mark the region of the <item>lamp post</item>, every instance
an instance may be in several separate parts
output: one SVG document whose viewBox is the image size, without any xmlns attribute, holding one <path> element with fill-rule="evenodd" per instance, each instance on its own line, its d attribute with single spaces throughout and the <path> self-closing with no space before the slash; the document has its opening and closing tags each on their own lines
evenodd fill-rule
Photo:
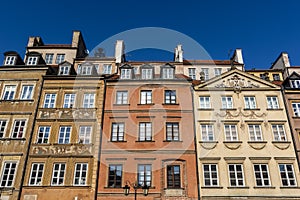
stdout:
<svg viewBox="0 0 300 200">
<path fill-rule="evenodd" d="M 148 195 L 149 189 L 149 185 L 148 187 L 145 183 L 143 187 L 138 186 L 138 184 L 137 183 L 131 184 L 129 183 L 131 182 L 127 181 L 125 186 L 123 187 L 124 191 L 124 195 L 127 195 L 125 196 L 129 195 L 130 191 L 130 186 L 132 186 L 134 189 L 134 199 L 137 200 L 137 191 L 139 188 L 143 189 L 143 195 L 146 196 Z"/>
</svg>

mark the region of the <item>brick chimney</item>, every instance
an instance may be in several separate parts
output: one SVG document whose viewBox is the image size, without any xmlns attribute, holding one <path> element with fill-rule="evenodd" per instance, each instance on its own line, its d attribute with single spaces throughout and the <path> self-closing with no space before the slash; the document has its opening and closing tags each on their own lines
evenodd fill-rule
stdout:
<svg viewBox="0 0 300 200">
<path fill-rule="evenodd" d="M 175 49 L 174 56 L 174 61 L 177 62 L 183 62 L 183 51 L 181 43 L 180 45 L 179 43 Z"/>
</svg>

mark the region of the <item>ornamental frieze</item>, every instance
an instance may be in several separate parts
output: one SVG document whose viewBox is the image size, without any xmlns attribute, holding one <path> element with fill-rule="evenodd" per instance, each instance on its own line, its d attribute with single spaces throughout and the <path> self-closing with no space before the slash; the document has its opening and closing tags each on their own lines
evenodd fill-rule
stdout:
<svg viewBox="0 0 300 200">
<path fill-rule="evenodd" d="M 36 146 L 32 148 L 31 154 L 34 155 L 91 155 L 92 153 L 92 146 L 90 145 L 63 145 L 59 144 L 61 145 Z"/>
<path fill-rule="evenodd" d="M 232 77 L 222 81 L 222 83 L 216 85 L 215 87 L 218 88 L 231 88 L 236 92 L 241 92 L 241 89 L 244 88 L 259 88 L 259 85 L 253 83 L 249 80 L 245 80 L 245 79 L 238 76 L 239 75 L 237 75 L 232 76 Z"/>
</svg>

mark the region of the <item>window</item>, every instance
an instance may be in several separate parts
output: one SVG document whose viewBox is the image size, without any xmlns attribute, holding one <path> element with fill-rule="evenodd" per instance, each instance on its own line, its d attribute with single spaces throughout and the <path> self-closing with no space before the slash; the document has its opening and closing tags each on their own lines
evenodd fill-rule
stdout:
<svg viewBox="0 0 300 200">
<path fill-rule="evenodd" d="M 217 165 L 215 164 L 203 164 L 203 172 L 204 182 L 204 186 L 217 186 L 219 185 L 218 180 L 218 174 Z"/>
<path fill-rule="evenodd" d="M 122 186 L 122 165 L 109 165 L 108 183 L 108 187 L 117 188 L 121 188 Z"/>
<path fill-rule="evenodd" d="M 52 64 L 53 60 L 54 54 L 50 53 L 52 54 L 46 53 L 45 58 L 46 65 L 47 64 Z"/>
<path fill-rule="evenodd" d="M 76 95 L 74 94 L 65 94 L 64 97 L 64 103 L 63 108 L 73 108 L 75 104 L 75 99 Z"/>
<path fill-rule="evenodd" d="M 255 109 L 256 107 L 255 97 L 253 96 L 245 96 L 244 98 L 245 104 L 245 108 L 248 109 Z"/>
<path fill-rule="evenodd" d="M 222 98 L 221 96 L 222 108 L 223 109 L 232 109 L 233 107 L 233 101 L 231 96 L 223 96 Z"/>
<path fill-rule="evenodd" d="M 5 136 L 5 132 L 7 123 L 7 120 L 0 119 L 0 138 L 3 138 Z"/>
<path fill-rule="evenodd" d="M 256 182 L 256 186 L 262 186 L 264 187 L 272 185 L 270 184 L 270 180 L 269 175 L 268 168 L 267 164 L 254 164 L 254 170 Z"/>
<path fill-rule="evenodd" d="M 209 80 L 209 69 L 207 68 L 203 68 L 201 69 L 204 75 L 204 80 L 206 80 L 204 81 Z"/>
<path fill-rule="evenodd" d="M 121 69 L 121 77 L 119 78 L 124 79 L 131 79 L 131 75 L 132 71 L 131 70 L 133 69 Z"/>
<path fill-rule="evenodd" d="M 6 56 L 4 65 L 14 65 L 16 60 L 16 56 Z"/>
<path fill-rule="evenodd" d="M 300 103 L 292 103 L 292 106 L 295 118 L 296 117 L 300 117 Z"/>
<path fill-rule="evenodd" d="M 99 64 L 93 64 L 94 69 L 96 70 L 97 74 L 100 74 L 100 69 Z"/>
<path fill-rule="evenodd" d="M 279 107 L 278 100 L 276 96 L 268 96 L 267 99 L 268 109 L 279 109 Z"/>
<path fill-rule="evenodd" d="M 287 141 L 286 135 L 284 130 L 284 126 L 281 124 L 274 124 L 272 125 L 272 129 L 274 136 L 274 140 L 277 141 Z"/>
<path fill-rule="evenodd" d="M 70 70 L 71 66 L 67 65 L 63 65 L 65 66 L 60 66 L 59 69 L 59 75 L 69 75 L 70 74 Z"/>
<path fill-rule="evenodd" d="M 140 123 L 139 124 L 139 141 L 151 141 L 152 139 L 152 123 L 150 122 L 142 122 Z"/>
<path fill-rule="evenodd" d="M 34 57 L 30 56 L 29 58 L 28 56 L 27 65 L 37 65 L 38 57 Z"/>
<path fill-rule="evenodd" d="M 50 131 L 51 127 L 49 126 L 40 126 L 38 132 L 37 143 L 40 144 L 47 144 L 49 141 Z"/>
<path fill-rule="evenodd" d="M 85 65 L 81 66 L 80 74 L 83 75 L 91 75 L 92 74 L 93 66 L 91 65 Z"/>
<path fill-rule="evenodd" d="M 214 138 L 213 125 L 209 124 L 205 124 L 207 125 L 201 125 L 202 141 L 214 141 Z"/>
<path fill-rule="evenodd" d="M 278 74 L 273 74 L 273 80 L 276 81 L 280 81 L 280 75 Z"/>
<path fill-rule="evenodd" d="M 111 74 L 112 69 L 112 65 L 110 64 L 104 64 L 103 67 L 103 74 Z"/>
<path fill-rule="evenodd" d="M 71 126 L 61 126 L 60 129 L 59 133 L 58 144 L 69 144 L 70 142 Z"/>
<path fill-rule="evenodd" d="M 32 99 L 33 89 L 34 86 L 32 85 L 23 85 L 22 87 L 21 98 L 22 100 L 31 99 Z"/>
<path fill-rule="evenodd" d="M 169 141 L 179 141 L 179 124 L 177 123 L 172 123 L 168 122 L 167 124 L 166 122 L 166 140 Z"/>
<path fill-rule="evenodd" d="M 144 79 L 152 79 L 153 77 L 153 69 L 151 68 L 142 68 L 141 71 L 141 76 L 142 74 L 141 78 Z"/>
<path fill-rule="evenodd" d="M 27 120 L 15 120 L 14 123 L 11 137 L 14 138 L 23 138 L 24 136 L 26 121 Z"/>
<path fill-rule="evenodd" d="M 64 179 L 66 167 L 65 163 L 55 163 L 53 167 L 53 171 L 52 176 L 51 185 L 63 185 L 64 183 Z"/>
<path fill-rule="evenodd" d="M 124 123 L 112 123 L 112 128 L 111 141 L 124 141 Z"/>
<path fill-rule="evenodd" d="M 27 183 L 31 186 L 35 186 L 42 185 L 42 180 L 44 168 L 44 164 L 42 163 L 33 163 L 31 169 L 30 177 L 29 179 L 29 183 Z"/>
<path fill-rule="evenodd" d="M 281 178 L 282 186 L 295 186 L 297 185 L 295 176 L 294 172 L 293 165 L 289 164 L 279 164 L 279 169 Z"/>
<path fill-rule="evenodd" d="M 215 68 L 214 71 L 214 75 L 216 76 L 220 76 L 221 74 L 222 69 L 220 68 Z"/>
<path fill-rule="evenodd" d="M 14 85 L 6 85 L 4 88 L 4 90 L 2 98 L 4 100 L 13 100 L 15 95 L 16 90 L 16 86 Z"/>
<path fill-rule="evenodd" d="M 83 108 L 94 108 L 95 98 L 95 94 L 91 93 L 88 93 L 84 94 L 83 104 Z"/>
<path fill-rule="evenodd" d="M 13 185 L 13 183 L 15 176 L 17 168 L 17 163 L 15 162 L 4 162 L 4 163 L 1 179 L 1 187 L 12 187 Z"/>
<path fill-rule="evenodd" d="M 174 68 L 164 67 L 162 69 L 162 78 L 165 79 L 173 79 L 174 77 Z"/>
<path fill-rule="evenodd" d="M 210 97 L 206 97 L 202 96 L 204 97 L 199 97 L 200 107 L 202 109 L 207 109 L 211 108 L 210 101 Z"/>
<path fill-rule="evenodd" d="M 263 140 L 262 135 L 261 129 L 260 125 L 256 124 L 250 124 L 252 125 L 248 125 L 249 131 L 250 141 L 261 141 Z"/>
<path fill-rule="evenodd" d="M 79 143 L 86 144 L 90 144 L 91 142 L 92 127 L 90 126 L 80 126 L 79 133 Z"/>
<path fill-rule="evenodd" d="M 87 176 L 88 164 L 86 163 L 76 163 L 75 167 L 74 178 L 74 185 L 79 186 L 85 186 L 87 181 Z"/>
<path fill-rule="evenodd" d="M 167 188 L 179 188 L 181 187 L 180 172 L 180 166 L 178 165 L 171 165 L 167 166 Z"/>
<path fill-rule="evenodd" d="M 140 98 L 141 98 L 140 101 L 141 104 L 151 104 L 152 102 L 152 91 L 146 90 L 148 91 L 143 90 L 145 91 L 141 91 Z"/>
<path fill-rule="evenodd" d="M 126 91 L 117 91 L 116 96 L 116 104 L 128 104 L 128 92 Z"/>
<path fill-rule="evenodd" d="M 228 166 L 229 170 L 230 186 L 235 187 L 245 186 L 244 185 L 244 181 L 243 168 L 241 164 L 229 164 Z"/>
<path fill-rule="evenodd" d="M 165 90 L 165 104 L 176 104 L 176 91 L 174 90 Z"/>
<path fill-rule="evenodd" d="M 151 185 L 152 170 L 150 169 L 153 167 L 149 164 L 145 164 L 147 165 L 140 164 L 142 165 L 138 165 L 138 184 L 139 186 L 143 186 L 146 185 L 150 187 Z"/>
<path fill-rule="evenodd" d="M 58 64 L 62 63 L 65 59 L 65 54 L 57 54 L 55 63 Z"/>
<path fill-rule="evenodd" d="M 53 108 L 55 107 L 56 95 L 57 94 L 51 93 L 47 93 L 46 95 L 45 93 L 44 103 L 43 107 L 46 108 Z"/>
<path fill-rule="evenodd" d="M 192 79 L 196 79 L 196 69 L 194 68 L 188 68 L 188 73 L 190 78 Z"/>
<path fill-rule="evenodd" d="M 225 137 L 226 141 L 238 141 L 238 137 L 236 125 L 234 125 L 226 124 L 225 126 L 224 124 L 225 133 Z"/>
<path fill-rule="evenodd" d="M 300 80 L 292 80 L 290 82 L 291 84 L 291 88 L 300 88 Z"/>
</svg>

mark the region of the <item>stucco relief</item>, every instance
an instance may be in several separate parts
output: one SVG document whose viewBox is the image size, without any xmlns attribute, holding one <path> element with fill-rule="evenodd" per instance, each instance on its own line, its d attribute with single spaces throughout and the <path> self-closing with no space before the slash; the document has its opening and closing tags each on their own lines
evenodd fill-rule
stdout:
<svg viewBox="0 0 300 200">
<path fill-rule="evenodd" d="M 58 146 L 53 145 L 49 146 L 39 146 L 33 147 L 32 151 L 31 153 L 35 155 L 44 155 L 48 154 L 55 155 L 70 155 L 68 154 L 77 155 L 90 155 L 92 151 L 91 149 L 91 145 L 60 145 Z"/>
<path fill-rule="evenodd" d="M 44 109 L 39 111 L 39 118 L 46 119 L 67 119 L 71 118 L 80 119 L 88 119 L 95 118 L 95 110 L 93 109 Z"/>
<path fill-rule="evenodd" d="M 217 118 L 218 117 L 222 117 L 227 119 L 231 119 L 237 117 L 246 117 L 252 119 L 260 118 L 268 116 L 267 115 L 267 113 L 260 113 L 255 110 L 251 110 L 243 111 L 241 107 L 239 107 L 237 111 L 233 110 L 225 110 L 224 112 L 216 113 Z"/>
</svg>

